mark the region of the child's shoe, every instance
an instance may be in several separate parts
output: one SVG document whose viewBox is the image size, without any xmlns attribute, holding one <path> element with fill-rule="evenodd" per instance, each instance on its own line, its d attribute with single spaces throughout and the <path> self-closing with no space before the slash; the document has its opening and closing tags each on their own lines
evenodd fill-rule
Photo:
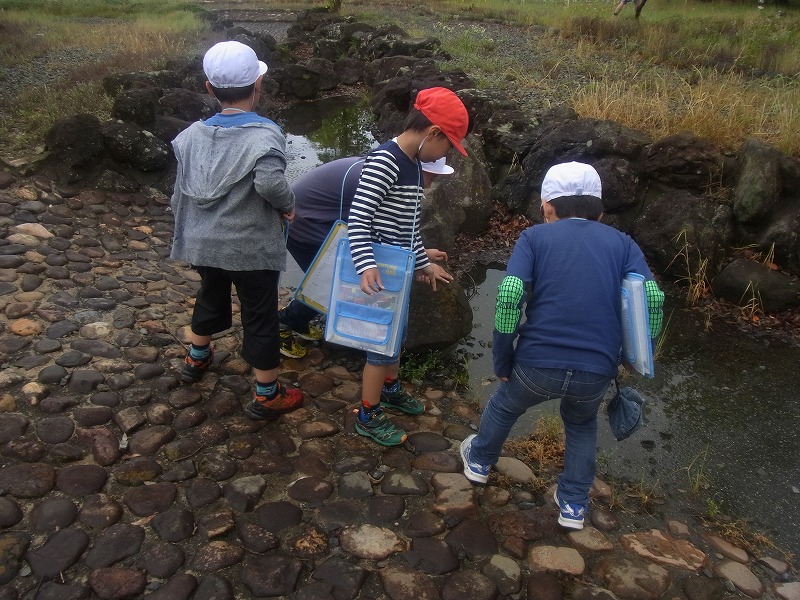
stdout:
<svg viewBox="0 0 800 600">
<path fill-rule="evenodd" d="M 583 529 L 584 525 L 584 517 L 586 513 L 586 506 L 577 504 L 569 504 L 560 500 L 558 496 L 556 487 L 553 494 L 553 497 L 559 509 L 558 523 L 564 527 L 579 530 Z"/>
<path fill-rule="evenodd" d="M 193 359 L 188 350 L 181 369 L 181 378 L 184 383 L 192 384 L 200 380 L 204 374 L 209 368 L 213 362 L 214 354 L 214 349 L 211 347 L 207 356 L 201 359 Z"/>
<path fill-rule="evenodd" d="M 306 355 L 306 349 L 295 339 L 293 331 L 289 328 L 281 325 L 279 334 L 280 338 L 280 354 L 286 357 L 299 359 L 302 358 Z"/>
<path fill-rule="evenodd" d="M 407 393 L 404 388 L 400 384 L 398 391 L 392 393 L 388 393 L 385 388 L 381 390 L 380 402 L 383 407 L 389 410 L 397 411 L 412 415 L 418 415 L 424 413 L 424 406 L 422 402 Z"/>
<path fill-rule="evenodd" d="M 460 454 L 464 467 L 463 471 L 468 480 L 477 483 L 486 483 L 488 479 L 491 467 L 470 461 L 470 457 L 471 443 L 477 435 L 473 434 L 464 439 L 460 446 Z"/>
<path fill-rule="evenodd" d="M 295 330 L 293 333 L 302 339 L 310 341 L 321 341 L 324 337 L 324 326 L 320 321 L 320 320 L 316 318 L 309 322 L 305 330 L 303 331 L 299 331 Z"/>
<path fill-rule="evenodd" d="M 262 420 L 273 419 L 292 411 L 303 405 L 304 395 L 300 389 L 294 388 L 287 388 L 278 382 L 277 395 L 271 399 L 254 393 L 254 399 L 244 407 L 244 413 L 250 418 L 256 420 Z"/>
<path fill-rule="evenodd" d="M 370 438 L 379 444 L 385 446 L 396 446 L 401 444 L 406 440 L 407 436 L 406 432 L 391 422 L 382 410 L 379 409 L 373 412 L 369 421 L 363 422 L 358 418 L 356 418 L 355 429 L 359 434 Z"/>
</svg>

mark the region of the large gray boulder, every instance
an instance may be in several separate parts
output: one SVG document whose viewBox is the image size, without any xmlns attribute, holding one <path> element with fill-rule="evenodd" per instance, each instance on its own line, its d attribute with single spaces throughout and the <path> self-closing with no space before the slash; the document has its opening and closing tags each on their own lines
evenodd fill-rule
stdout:
<svg viewBox="0 0 800 600">
<path fill-rule="evenodd" d="M 119 93 L 114 100 L 111 116 L 116 119 L 133 122 L 143 127 L 149 127 L 155 121 L 156 115 L 161 111 L 158 103 L 160 94 L 156 88 L 134 88 Z"/>
<path fill-rule="evenodd" d="M 167 168 L 169 161 L 169 147 L 162 141 L 136 124 L 117 121 L 111 121 L 104 126 L 102 131 L 106 147 L 111 155 L 121 162 L 145 172 Z"/>
<path fill-rule="evenodd" d="M 721 175 L 723 160 L 721 153 L 709 140 L 684 132 L 660 139 L 651 145 L 647 153 L 647 159 L 644 169 L 645 174 L 652 179 L 673 187 L 698 190 L 704 190 L 719 184 Z"/>
<path fill-rule="evenodd" d="M 699 193 L 676 189 L 654 183 L 650 187 L 638 216 L 625 228 L 641 247 L 654 273 L 665 274 L 677 279 L 693 276 L 705 265 L 705 272 L 709 278 L 715 274 L 733 240 L 733 222 L 731 206 L 709 202 Z"/>
<path fill-rule="evenodd" d="M 103 78 L 103 89 L 107 95 L 114 97 L 119 93 L 126 90 L 152 88 L 159 89 L 181 87 L 182 75 L 173 69 L 166 70 L 147 72 L 131 72 L 110 74 Z"/>
<path fill-rule="evenodd" d="M 473 316 L 471 307 L 464 291 L 459 284 L 454 281 L 448 284 L 437 282 L 437 292 L 433 291 L 429 284 L 417 282 L 413 283 L 409 311 L 409 321 L 407 337 L 404 347 L 413 351 L 451 348 L 471 332 Z"/>
<path fill-rule="evenodd" d="M 522 164 L 525 179 L 529 189 L 535 190 L 537 194 L 545 174 L 550 167 L 561 162 L 574 161 L 584 162 L 593 165 L 601 159 L 618 158 L 636 164 L 642 162 L 651 139 L 643 133 L 610 120 L 588 119 L 574 119 L 552 126 L 547 132 L 536 140 Z M 530 213 L 531 207 L 519 207 L 520 212 Z"/>
<path fill-rule="evenodd" d="M 752 237 L 752 242 L 765 251 L 773 250 L 774 261 L 783 268 L 796 275 L 800 275 L 800 199 L 795 198 L 781 207 L 770 215 L 768 224 L 756 235 Z M 746 239 L 750 241 L 750 236 Z"/>
<path fill-rule="evenodd" d="M 91 165 L 104 151 L 104 144 L 102 130 L 102 125 L 98 118 L 89 114 L 79 114 L 57 120 L 45 137 L 46 148 L 51 152 L 51 156 L 71 168 L 79 168 Z"/>
<path fill-rule="evenodd" d="M 781 174 L 781 153 L 774 147 L 755 139 L 749 139 L 743 145 L 738 155 L 738 176 L 733 198 L 734 214 L 738 222 L 748 226 L 764 220 L 781 202 L 783 186 Z"/>
<path fill-rule="evenodd" d="M 772 269 L 764 263 L 745 259 L 736 259 L 724 268 L 712 281 L 712 289 L 715 295 L 729 300 L 742 306 L 752 302 L 758 307 L 768 312 L 797 308 L 800 304 L 800 281 L 796 278 Z"/>
<path fill-rule="evenodd" d="M 450 163 L 455 170 L 453 174 L 439 176 L 426 191 L 421 211 L 421 236 L 426 247 L 440 249 L 452 254 L 456 249 L 455 239 L 458 233 L 478 234 L 484 231 L 492 211 L 491 186 L 482 158 L 477 140 L 468 136 L 465 146 L 470 155 L 465 157 L 453 152 L 450 157 Z"/>
<path fill-rule="evenodd" d="M 321 74 L 319 70 L 303 64 L 287 64 L 282 70 L 280 81 L 280 89 L 282 93 L 300 99 L 310 99 L 315 98 L 319 95 Z"/>
<path fill-rule="evenodd" d="M 192 122 L 209 118 L 218 112 L 220 107 L 216 99 L 208 94 L 195 92 L 181 88 L 166 90 L 159 100 L 160 108 L 164 115 L 171 116 L 186 121 Z"/>
</svg>

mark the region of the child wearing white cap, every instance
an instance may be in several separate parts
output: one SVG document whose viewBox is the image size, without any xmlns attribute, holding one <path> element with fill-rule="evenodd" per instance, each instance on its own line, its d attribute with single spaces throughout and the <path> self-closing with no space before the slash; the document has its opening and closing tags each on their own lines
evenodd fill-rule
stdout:
<svg viewBox="0 0 800 600">
<path fill-rule="evenodd" d="M 573 161 L 554 166 L 547 172 L 541 187 L 541 209 L 546 225 L 537 225 L 522 231 L 507 266 L 507 273 L 498 290 L 493 339 L 493 368 L 501 383 L 489 401 L 482 416 L 478 434 L 465 438 L 460 449 L 466 477 L 472 481 L 485 484 L 513 424 L 527 409 L 547 400 L 558 400 L 566 437 L 564 465 L 554 497 L 559 507 L 558 523 L 567 528 L 582 529 L 595 473 L 597 412 L 608 387 L 617 375 L 622 339 L 620 320 L 620 284 L 626 273 L 637 273 L 645 277 L 648 291 L 654 293 L 650 329 L 652 338 L 659 333 L 663 298 L 637 244 L 627 235 L 599 222 L 603 212 L 601 179 L 593 167 Z M 520 323 L 524 307 L 525 321 Z"/>
<path fill-rule="evenodd" d="M 365 157 L 348 157 L 335 160 L 316 167 L 299 177 L 292 185 L 295 196 L 295 217 L 288 235 L 287 248 L 303 272 L 307 271 L 320 249 L 334 222 L 339 219 L 347 220 Z M 292 301 L 279 314 L 281 325 L 281 353 L 287 357 L 301 358 L 306 352 L 305 347 L 295 340 L 295 336 L 302 339 L 314 341 L 323 339 L 323 327 L 314 321 L 319 315 L 314 309 L 300 302 Z M 448 175 L 454 172 L 453 168 L 446 164 L 446 157 L 433 162 L 421 163 L 423 187 L 428 188 L 439 175 Z M 447 261 L 448 257 L 446 253 L 437 249 L 426 248 L 427 257 L 433 261 Z"/>
<path fill-rule="evenodd" d="M 243 331 L 242 358 L 253 367 L 256 379 L 254 398 L 245 408 L 245 414 L 254 419 L 271 419 L 302 405 L 303 395 L 299 389 L 287 389 L 277 381 L 280 366 L 279 327 L 277 315 L 279 273 L 286 268 L 286 248 L 282 231 L 285 221 L 292 221 L 294 214 L 294 196 L 286 179 L 285 136 L 274 122 L 255 113 L 261 93 L 261 82 L 268 68 L 249 46 L 235 41 L 217 43 L 206 52 L 203 62 L 207 90 L 220 102 L 221 111 L 206 121 L 194 123 L 172 141 L 178 165 L 174 192 L 171 201 L 175 222 L 171 258 L 189 262 L 202 277 L 191 320 L 191 344 L 180 373 L 185 383 L 197 383 L 213 362 L 212 335 L 232 327 L 231 286 L 235 285 L 241 306 Z"/>
</svg>

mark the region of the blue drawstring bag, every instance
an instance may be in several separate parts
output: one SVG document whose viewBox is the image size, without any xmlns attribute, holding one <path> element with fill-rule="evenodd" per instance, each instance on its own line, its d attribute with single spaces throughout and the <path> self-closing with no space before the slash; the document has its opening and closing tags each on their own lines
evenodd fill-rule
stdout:
<svg viewBox="0 0 800 600">
<path fill-rule="evenodd" d="M 623 440 L 627 438 L 644 425 L 643 411 L 642 406 L 644 401 L 638 393 L 633 389 L 629 387 L 618 388 L 617 396 L 609 402 L 607 409 L 608 418 L 611 430 L 617 441 Z"/>
</svg>

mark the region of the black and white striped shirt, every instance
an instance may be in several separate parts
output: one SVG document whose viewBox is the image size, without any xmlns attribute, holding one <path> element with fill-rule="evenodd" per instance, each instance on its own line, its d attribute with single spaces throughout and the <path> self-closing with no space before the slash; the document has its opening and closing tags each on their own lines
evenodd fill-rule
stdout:
<svg viewBox="0 0 800 600">
<path fill-rule="evenodd" d="M 377 148 L 368 155 L 364 164 L 349 215 L 348 223 L 351 252 L 357 274 L 376 267 L 371 242 L 400 246 L 413 251 L 416 256 L 415 270 L 430 265 L 419 235 L 419 205 L 423 196 L 421 168 L 418 161 L 410 159 L 394 141 L 388 141 Z"/>
</svg>

